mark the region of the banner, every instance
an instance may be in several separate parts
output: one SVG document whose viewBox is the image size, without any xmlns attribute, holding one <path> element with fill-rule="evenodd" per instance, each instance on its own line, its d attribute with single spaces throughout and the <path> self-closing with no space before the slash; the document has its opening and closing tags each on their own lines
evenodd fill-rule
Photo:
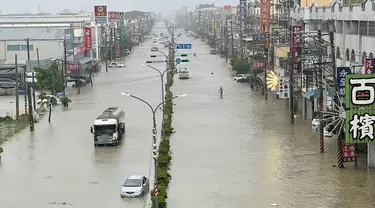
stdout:
<svg viewBox="0 0 375 208">
<path fill-rule="evenodd" d="M 264 70 L 265 68 L 265 61 L 263 60 L 254 60 L 253 63 L 253 69 L 258 70 Z"/>
<path fill-rule="evenodd" d="M 302 25 L 292 26 L 292 45 L 291 50 L 292 68 L 294 73 L 301 73 L 302 66 L 301 63 L 301 54 L 302 50 L 301 49 L 302 45 L 303 27 Z"/>
<path fill-rule="evenodd" d="M 100 5 L 102 6 L 94 6 L 94 8 L 95 22 L 98 24 L 106 24 L 107 22 L 107 6 Z"/>
<path fill-rule="evenodd" d="M 248 17 L 247 19 L 248 13 L 248 9 L 247 0 L 240 0 L 239 4 L 240 2 L 239 8 L 240 6 L 239 15 L 239 24 L 241 25 L 239 25 L 242 31 L 242 32 L 246 32 L 247 30 L 248 23 L 247 25 Z"/>
<path fill-rule="evenodd" d="M 75 47 L 73 51 L 74 53 L 74 55 L 78 55 L 84 53 L 85 51 L 85 45 L 83 45 L 81 46 Z"/>
<path fill-rule="evenodd" d="M 345 129 L 346 133 L 346 144 L 361 143 L 375 143 L 374 125 L 375 127 L 375 74 L 347 74 L 346 77 L 346 120 L 345 118 L 346 125 Z"/>
<path fill-rule="evenodd" d="M 270 13 L 271 7 L 271 0 L 260 0 L 260 29 L 262 34 L 270 34 L 271 32 L 271 11 Z"/>
<path fill-rule="evenodd" d="M 120 12 L 116 12 L 113 11 L 109 12 L 108 13 L 108 21 L 112 23 L 117 22 L 119 22 L 121 17 L 121 16 Z"/>
<path fill-rule="evenodd" d="M 373 74 L 374 72 L 374 58 L 366 58 L 365 61 L 365 74 Z"/>
<path fill-rule="evenodd" d="M 281 77 L 279 80 L 279 98 L 282 99 L 288 99 L 289 97 L 289 90 L 290 82 L 288 77 Z"/>
<path fill-rule="evenodd" d="M 121 15 L 120 20 L 120 43 L 122 47 L 124 47 L 126 43 L 125 40 L 125 22 L 124 13 L 122 12 L 119 14 Z"/>
<path fill-rule="evenodd" d="M 338 106 L 343 106 L 344 108 L 346 107 L 345 102 L 346 92 L 346 80 L 345 82 L 346 76 L 347 74 L 351 74 L 351 69 L 348 67 L 337 67 L 336 73 L 337 72 L 336 76 L 337 80 L 337 84 L 338 102 Z"/>
<path fill-rule="evenodd" d="M 92 28 L 85 27 L 84 29 L 85 37 L 85 50 L 88 51 L 92 50 Z"/>
</svg>

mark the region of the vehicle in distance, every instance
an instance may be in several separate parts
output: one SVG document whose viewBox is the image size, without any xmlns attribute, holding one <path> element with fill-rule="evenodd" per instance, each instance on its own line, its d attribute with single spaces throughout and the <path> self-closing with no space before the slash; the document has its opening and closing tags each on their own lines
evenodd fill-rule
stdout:
<svg viewBox="0 0 375 208">
<path fill-rule="evenodd" d="M 210 49 L 209 53 L 213 55 L 217 54 L 217 50 L 215 49 Z"/>
<path fill-rule="evenodd" d="M 237 82 L 242 82 L 240 83 L 249 82 L 250 84 L 250 81 L 252 78 L 250 74 L 245 74 L 245 77 L 241 79 L 238 79 Z"/>
<path fill-rule="evenodd" d="M 109 67 L 112 68 L 125 68 L 125 64 L 121 64 L 117 62 L 111 62 L 110 64 L 109 62 Z"/>
<path fill-rule="evenodd" d="M 248 78 L 246 77 L 250 75 L 247 74 L 239 74 L 234 77 L 234 81 L 239 82 L 240 82 L 240 80 Z"/>
<path fill-rule="evenodd" d="M 122 186 L 120 195 L 122 196 L 120 197 L 139 197 L 143 196 L 147 194 L 149 190 L 149 181 L 147 177 L 139 175 L 133 175 L 126 179 L 126 180 Z"/>
<path fill-rule="evenodd" d="M 7 78 L 0 78 L 0 88 L 15 88 L 16 82 L 11 79 Z"/>
<path fill-rule="evenodd" d="M 179 73 L 179 79 L 189 79 L 189 71 L 187 70 L 181 70 Z"/>
<path fill-rule="evenodd" d="M 94 125 L 89 129 L 94 136 L 94 142 L 95 146 L 104 145 L 117 145 L 123 137 L 125 132 L 125 122 L 124 124 L 125 115 L 124 111 L 123 111 L 117 107 L 110 107 L 104 111 L 100 116 L 98 116 L 94 122 Z"/>
<path fill-rule="evenodd" d="M 158 51 L 158 48 L 157 47 L 153 47 L 152 46 L 151 51 Z"/>
</svg>

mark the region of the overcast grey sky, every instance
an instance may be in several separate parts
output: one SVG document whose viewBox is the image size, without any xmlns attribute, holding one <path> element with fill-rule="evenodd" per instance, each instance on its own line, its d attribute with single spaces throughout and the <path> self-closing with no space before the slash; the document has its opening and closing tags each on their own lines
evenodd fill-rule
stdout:
<svg viewBox="0 0 375 208">
<path fill-rule="evenodd" d="M 182 6 L 189 6 L 189 8 L 195 8 L 195 5 L 206 3 L 215 3 L 215 5 L 224 5 L 228 4 L 233 5 L 237 4 L 240 0 L 58 0 L 60 1 L 54 0 L 0 0 L 0 9 L 3 14 L 16 13 L 23 13 L 27 12 L 32 13 L 37 13 L 39 5 L 43 12 L 57 13 L 64 9 L 68 9 L 74 12 L 79 10 L 82 8 L 86 11 L 93 11 L 93 5 L 107 5 L 109 11 L 128 11 L 132 10 L 151 11 L 161 12 L 164 14 L 169 14 L 173 13 Z"/>
</svg>

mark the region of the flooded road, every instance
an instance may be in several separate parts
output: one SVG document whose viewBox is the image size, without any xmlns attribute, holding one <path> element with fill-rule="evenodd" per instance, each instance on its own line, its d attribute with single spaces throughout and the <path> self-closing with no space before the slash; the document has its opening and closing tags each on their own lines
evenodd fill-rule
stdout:
<svg viewBox="0 0 375 208">
<path fill-rule="evenodd" d="M 152 141 L 152 115 L 149 108 L 144 104 L 137 100 L 120 95 L 121 92 L 127 92 L 143 98 L 154 106 L 161 102 L 161 89 L 160 76 L 152 69 L 142 66 L 151 54 L 152 40 L 148 40 L 144 45 L 137 47 L 131 55 L 124 61 L 126 68 L 110 69 L 108 73 L 102 72 L 95 75 L 93 87 L 88 86 L 82 89 L 80 95 L 72 93 L 72 102 L 68 109 L 64 110 L 59 106 L 55 107 L 52 117 L 52 124 L 48 123 L 47 116 L 36 125 L 34 134 L 25 130 L 3 145 L 4 150 L 3 159 L 0 168 L 0 208 L 27 208 L 34 207 L 43 208 L 60 207 L 101 208 L 117 208 L 121 207 L 134 208 L 144 207 L 147 203 L 147 199 L 120 199 L 121 186 L 129 175 L 139 174 L 153 178 L 153 169 L 150 169 Z M 112 106 L 118 106 L 126 112 L 126 133 L 125 138 L 119 146 L 95 148 L 90 130 L 95 118 L 101 114 L 105 109 Z M 153 66 L 164 69 L 166 65 L 161 63 Z M 162 114 L 162 112 L 158 112 L 158 125 Z M 165 29 L 156 29 L 161 31 L 165 33 Z"/>
<path fill-rule="evenodd" d="M 322 208 L 330 207 L 334 208 L 375 207 L 375 194 L 371 191 L 374 187 L 374 172 L 367 172 L 363 166 L 358 169 L 353 169 L 353 163 L 346 163 L 347 169 L 341 170 L 331 166 L 336 164 L 336 140 L 326 138 L 326 153 L 320 155 L 318 137 L 317 132 L 311 130 L 311 121 L 297 121 L 294 126 L 290 125 L 288 120 L 287 101 L 275 99 L 273 94 L 269 94 L 269 100 L 265 101 L 259 92 L 253 92 L 247 84 L 235 82 L 226 62 L 217 55 L 208 54 L 209 48 L 198 40 L 186 38 L 180 42 L 193 43 L 193 51 L 197 52 L 197 57 L 192 57 L 188 67 L 190 72 L 191 80 L 176 80 L 173 87 L 173 91 L 185 91 L 188 95 L 187 100 L 175 100 L 173 125 L 176 131 L 171 140 L 171 146 L 173 154 L 172 177 L 168 199 L 168 206 L 174 208 L 188 208 L 192 207 L 213 208 L 261 208 L 276 204 L 284 208 Z M 219 98 L 218 90 L 222 86 L 224 90 L 223 100 Z"/>
<path fill-rule="evenodd" d="M 335 140 L 326 139 L 326 154 L 320 154 L 318 150 L 318 137 L 308 124 L 298 121 L 294 126 L 288 125 L 287 103 L 270 95 L 268 101 L 264 101 L 259 92 L 252 92 L 247 84 L 234 82 L 225 60 L 215 55 L 209 55 L 207 46 L 200 41 L 181 37 L 179 43 L 193 43 L 193 52 L 197 52 L 197 57 L 189 57 L 191 62 L 186 65 L 190 72 L 191 80 L 176 80 L 172 88 L 174 94 L 187 93 L 188 97 L 176 99 L 175 104 L 173 122 L 176 132 L 171 139 L 173 156 L 172 175 L 168 201 L 170 208 L 218 208 L 262 208 L 274 203 L 280 207 L 313 208 L 319 207 L 346 208 L 360 207 L 365 208 L 375 207 L 373 190 L 375 178 L 373 173 L 365 171 L 363 167 L 357 169 L 349 168 L 341 171 L 331 165 L 335 164 Z M 73 94 L 69 109 L 55 108 L 52 117 L 52 123 L 48 124 L 46 117 L 35 126 L 35 132 L 30 134 L 27 130 L 19 134 L 4 145 L 3 161 L 0 166 L 0 205 L 5 208 L 63 208 L 67 207 L 88 208 L 140 208 L 148 204 L 146 199 L 120 199 L 120 186 L 129 175 L 140 174 L 153 177 L 153 169 L 150 170 L 152 134 L 152 119 L 150 111 L 147 106 L 134 99 L 122 96 L 119 92 L 127 92 L 143 98 L 155 106 L 161 101 L 160 80 L 157 73 L 151 69 L 140 65 L 149 58 L 151 45 L 150 41 L 139 47 L 124 62 L 127 68 L 105 70 L 94 77 L 95 86 L 83 88 L 80 95 Z M 127 131 L 124 141 L 119 146 L 94 148 L 93 137 L 89 130 L 95 118 L 109 106 L 117 106 L 125 110 Z M 220 99 L 218 93 L 220 85 L 224 90 L 224 98 Z M 161 63 L 152 65 L 162 70 L 166 66 Z M 160 111 L 158 120 L 160 125 Z"/>
</svg>

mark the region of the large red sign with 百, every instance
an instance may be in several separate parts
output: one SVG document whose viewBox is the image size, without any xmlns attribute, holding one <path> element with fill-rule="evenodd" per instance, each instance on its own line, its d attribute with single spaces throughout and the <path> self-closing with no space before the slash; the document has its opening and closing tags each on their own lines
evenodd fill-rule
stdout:
<svg viewBox="0 0 375 208">
<path fill-rule="evenodd" d="M 92 50 L 92 29 L 88 27 L 86 27 L 84 28 L 85 42 L 85 51 L 89 51 Z"/>
</svg>

